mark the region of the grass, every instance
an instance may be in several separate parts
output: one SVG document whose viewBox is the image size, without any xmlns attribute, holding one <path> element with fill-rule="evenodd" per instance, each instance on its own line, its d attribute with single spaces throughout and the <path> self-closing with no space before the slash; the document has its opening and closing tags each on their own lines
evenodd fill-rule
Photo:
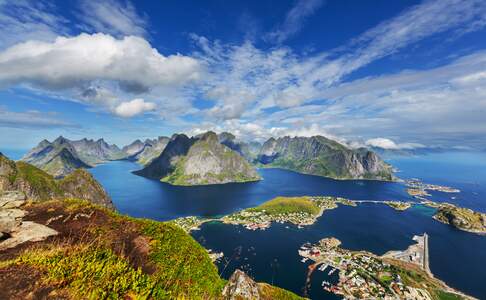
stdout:
<svg viewBox="0 0 486 300">
<path fill-rule="evenodd" d="M 55 179 L 52 176 L 36 167 L 24 162 L 16 162 L 17 172 L 16 179 L 21 179 L 27 181 L 31 187 L 39 196 L 43 200 L 62 195 L 63 194 Z"/>
<path fill-rule="evenodd" d="M 73 296 L 80 297 L 88 296 L 89 299 L 120 299 L 125 295 L 132 294 L 138 299 L 145 299 L 150 296 L 155 292 L 155 283 L 150 276 L 146 275 L 139 269 L 135 269 L 129 264 L 127 259 L 118 256 L 111 250 L 100 246 L 96 247 L 92 245 L 54 247 L 53 249 L 30 251 L 25 253 L 16 260 L 15 263 L 24 264 L 37 267 L 46 272 L 44 279 L 45 283 L 60 286 L 67 286 Z"/>
<path fill-rule="evenodd" d="M 69 237 L 55 242 L 37 244 L 36 247 L 30 248 L 13 260 L 0 262 L 0 268 L 18 264 L 30 266 L 42 271 L 41 282 L 56 289 L 67 288 L 72 298 L 105 299 L 121 299 L 129 296 L 133 299 L 213 299 L 219 297 L 225 282 L 218 274 L 218 270 L 212 262 L 205 249 L 181 229 L 174 224 L 141 219 L 131 218 L 90 203 L 73 199 L 61 201 L 52 200 L 36 204 L 31 204 L 30 208 L 40 207 L 44 210 L 58 211 L 60 206 L 66 215 L 95 210 L 97 216 L 96 226 L 86 226 L 80 234 L 83 238 L 79 240 Z M 132 243 L 134 237 L 143 237 L 148 247 L 144 265 L 153 270 L 149 273 L 142 271 L 141 267 L 136 267 L 124 253 L 133 253 L 133 250 L 123 250 Z M 60 226 L 70 226 L 67 222 Z M 137 253 L 137 259 L 141 257 Z"/>
<path fill-rule="evenodd" d="M 308 197 L 277 197 L 254 208 L 247 209 L 250 211 L 261 211 L 265 210 L 266 214 L 274 215 L 290 213 L 307 213 L 312 215 L 316 215 L 320 213 L 320 208 Z"/>
</svg>

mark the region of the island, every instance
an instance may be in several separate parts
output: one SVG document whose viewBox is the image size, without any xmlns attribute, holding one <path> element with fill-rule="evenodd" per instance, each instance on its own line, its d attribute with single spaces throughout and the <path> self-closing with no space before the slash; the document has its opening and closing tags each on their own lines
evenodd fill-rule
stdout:
<svg viewBox="0 0 486 300">
<path fill-rule="evenodd" d="M 448 224 L 460 230 L 478 234 L 486 235 L 486 213 L 477 212 L 470 209 L 456 206 L 450 203 L 440 203 L 429 201 L 423 201 L 421 204 L 437 209 L 433 217 L 436 220 L 445 224 Z"/>
<path fill-rule="evenodd" d="M 255 207 L 249 208 L 218 218 L 208 218 L 192 216 L 178 218 L 172 221 L 175 224 L 187 232 L 198 229 L 203 224 L 209 222 L 221 222 L 226 224 L 241 225 L 245 228 L 251 230 L 264 230 L 271 226 L 272 222 L 294 224 L 299 228 L 314 224 L 319 217 L 327 210 L 335 209 L 340 205 L 355 206 L 365 203 L 371 203 L 381 205 L 386 205 L 398 211 L 404 211 L 415 205 L 427 206 L 436 209 L 433 218 L 438 221 L 455 227 L 460 230 L 478 234 L 486 234 L 486 214 L 474 211 L 470 209 L 464 208 L 448 203 L 442 203 L 425 200 L 421 202 L 362 200 L 352 200 L 340 197 L 322 196 L 313 196 L 285 197 L 279 196 Z"/>
<path fill-rule="evenodd" d="M 347 299 L 432 299 L 475 299 L 449 287 L 443 282 L 433 277 L 428 267 L 428 237 L 426 233 L 422 236 L 414 236 L 416 243 L 404 251 L 392 251 L 380 256 L 364 251 L 351 251 L 340 247 L 341 243 L 338 239 L 332 237 L 323 239 L 314 245 L 308 244 L 304 245 L 297 251 L 304 260 L 309 260 L 313 262 L 309 267 L 307 289 L 310 283 L 310 278 L 315 270 L 324 271 L 330 270 L 329 275 L 337 271 L 339 278 L 337 282 L 332 284 L 326 280 L 322 282 L 323 289 L 338 295 L 342 295 Z"/>
<path fill-rule="evenodd" d="M 422 200 L 426 200 L 425 196 L 426 197 L 432 196 L 427 191 L 437 191 L 447 193 L 458 193 L 461 191 L 458 189 L 446 186 L 423 183 L 420 179 L 414 178 L 408 180 L 406 179 L 405 184 L 408 188 L 407 189 L 407 193 L 417 199 Z"/>
</svg>

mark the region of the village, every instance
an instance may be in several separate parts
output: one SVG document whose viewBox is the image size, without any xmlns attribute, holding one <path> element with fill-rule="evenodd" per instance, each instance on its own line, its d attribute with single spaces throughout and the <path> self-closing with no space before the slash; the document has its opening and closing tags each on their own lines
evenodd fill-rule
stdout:
<svg viewBox="0 0 486 300">
<path fill-rule="evenodd" d="M 413 238 L 418 242 L 404 251 L 397 251 L 391 252 L 386 256 L 381 257 L 364 251 L 351 251 L 340 248 L 341 242 L 335 238 L 324 238 L 314 245 L 304 244 L 298 251 L 303 263 L 310 259 L 314 264 L 309 267 L 310 272 L 316 270 L 326 272 L 330 275 L 337 270 L 339 277 L 338 282 L 334 283 L 323 281 L 322 286 L 324 290 L 343 296 L 349 299 L 369 299 L 373 298 L 388 299 L 433 299 L 432 293 L 438 285 L 428 270 L 427 235 Z M 394 258 L 416 265 L 415 271 L 411 272 L 398 263 L 394 263 Z M 418 275 L 417 268 L 426 269 Z M 422 285 L 414 284 L 421 281 Z"/>
<path fill-rule="evenodd" d="M 242 225 L 247 229 L 252 230 L 264 230 L 271 226 L 271 222 L 282 223 L 289 223 L 297 225 L 299 229 L 303 226 L 314 224 L 318 217 L 320 217 L 324 211 L 337 208 L 338 203 L 352 206 L 356 206 L 355 202 L 344 198 L 340 198 L 323 196 L 316 196 L 314 197 L 284 198 L 281 199 L 291 199 L 293 202 L 279 203 L 274 203 L 274 205 L 267 207 L 263 206 L 245 210 L 223 217 L 222 221 L 229 224 Z"/>
</svg>

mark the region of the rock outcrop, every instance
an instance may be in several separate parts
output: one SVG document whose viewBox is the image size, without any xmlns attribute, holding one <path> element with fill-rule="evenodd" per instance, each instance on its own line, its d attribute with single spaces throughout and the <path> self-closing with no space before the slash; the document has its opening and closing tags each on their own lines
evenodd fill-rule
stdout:
<svg viewBox="0 0 486 300">
<path fill-rule="evenodd" d="M 302 173 L 322 176 L 340 179 L 364 179 L 393 180 L 392 168 L 387 164 L 375 153 L 363 148 L 359 149 L 351 149 L 339 143 L 321 136 L 305 137 L 288 137 L 277 138 L 271 138 L 265 142 L 260 151 L 257 161 L 264 166 L 284 168 Z"/>
<path fill-rule="evenodd" d="M 305 299 L 290 292 L 265 283 L 257 283 L 255 281 L 242 271 L 237 269 L 234 272 L 223 289 L 222 295 L 224 300 L 238 300 L 242 299 L 261 300 L 269 300 L 276 299 L 289 300 L 293 299 L 297 300 L 301 299 Z"/>
<path fill-rule="evenodd" d="M 15 247 L 20 244 L 27 242 L 33 242 L 43 240 L 50 236 L 58 234 L 56 231 L 44 225 L 29 221 L 22 221 L 26 214 L 26 211 L 19 208 L 26 202 L 26 197 L 21 192 L 13 191 L 0 192 L 0 251 L 6 249 Z"/>
<path fill-rule="evenodd" d="M 197 137 L 190 138 L 183 134 L 178 135 L 174 135 L 159 157 L 154 160 L 142 170 L 134 172 L 135 174 L 156 179 L 176 185 L 195 185 L 218 184 L 234 182 L 242 182 L 255 181 L 261 179 L 256 171 L 244 158 L 234 151 L 226 146 L 220 143 L 217 136 L 214 132 L 208 132 Z"/>
<path fill-rule="evenodd" d="M 256 300 L 261 299 L 258 284 L 250 278 L 250 277 L 240 270 L 236 270 L 231 276 L 223 290 L 223 298 L 232 300 L 241 299 L 252 299 Z"/>
</svg>

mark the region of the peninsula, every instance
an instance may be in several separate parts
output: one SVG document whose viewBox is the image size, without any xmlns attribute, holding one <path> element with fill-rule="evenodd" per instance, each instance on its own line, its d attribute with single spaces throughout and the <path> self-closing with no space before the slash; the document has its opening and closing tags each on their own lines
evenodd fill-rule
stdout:
<svg viewBox="0 0 486 300">
<path fill-rule="evenodd" d="M 419 299 L 427 300 L 438 299 L 474 299 L 449 287 L 443 282 L 433 277 L 428 268 L 428 237 L 426 233 L 422 236 L 415 236 L 414 240 L 418 243 L 411 246 L 404 251 L 390 251 L 381 257 L 365 251 L 350 251 L 340 247 L 341 242 L 335 238 L 325 238 L 313 245 L 304 245 L 298 250 L 299 254 L 303 259 L 315 262 L 309 266 L 308 285 L 310 284 L 310 277 L 316 269 L 323 271 L 330 267 L 330 274 L 337 270 L 339 277 L 338 282 L 333 284 L 325 280 L 322 284 L 324 289 L 335 294 L 343 296 L 347 299 Z"/>
<path fill-rule="evenodd" d="M 486 234 L 486 214 L 474 211 L 470 209 L 459 207 L 449 203 L 441 203 L 430 201 L 415 202 L 393 201 L 361 200 L 350 200 L 345 198 L 325 196 L 302 196 L 298 197 L 277 197 L 258 206 L 246 209 L 218 218 L 203 218 L 192 216 L 179 218 L 171 221 L 188 232 L 199 229 L 202 224 L 213 221 L 236 225 L 241 225 L 250 230 L 264 230 L 271 226 L 272 222 L 285 223 L 291 223 L 299 227 L 311 225 L 327 210 L 335 209 L 340 205 L 355 206 L 365 203 L 372 203 L 380 205 L 386 205 L 398 211 L 404 211 L 415 205 L 421 205 L 431 207 L 436 209 L 433 218 L 438 221 L 455 227 L 460 230 L 478 234 Z"/>
</svg>

